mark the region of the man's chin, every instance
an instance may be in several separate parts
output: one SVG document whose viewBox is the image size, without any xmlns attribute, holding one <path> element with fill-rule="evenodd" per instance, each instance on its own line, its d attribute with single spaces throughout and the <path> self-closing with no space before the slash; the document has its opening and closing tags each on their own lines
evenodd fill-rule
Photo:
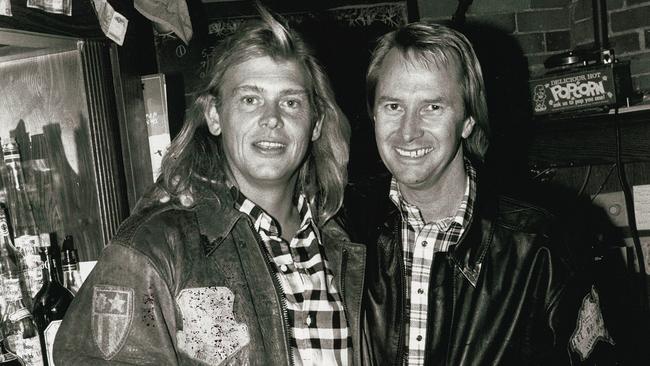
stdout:
<svg viewBox="0 0 650 366">
<path fill-rule="evenodd" d="M 426 178 L 428 177 L 417 175 L 396 175 L 395 178 L 400 185 L 408 188 L 415 189 L 419 188 L 426 184 Z"/>
</svg>

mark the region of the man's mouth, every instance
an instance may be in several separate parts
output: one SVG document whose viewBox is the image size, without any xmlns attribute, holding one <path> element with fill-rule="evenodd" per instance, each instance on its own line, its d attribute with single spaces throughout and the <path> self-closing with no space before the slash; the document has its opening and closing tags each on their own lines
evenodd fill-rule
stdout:
<svg viewBox="0 0 650 366">
<path fill-rule="evenodd" d="M 419 158 L 424 156 L 428 154 L 432 151 L 435 150 L 431 147 L 422 148 L 414 149 L 404 149 L 396 147 L 395 146 L 395 150 L 400 156 L 410 158 Z"/>
<path fill-rule="evenodd" d="M 254 147 L 255 146 L 260 149 L 269 151 L 278 150 L 286 148 L 286 144 L 274 141 L 270 141 L 262 140 L 264 141 L 259 141 L 254 143 Z"/>
</svg>

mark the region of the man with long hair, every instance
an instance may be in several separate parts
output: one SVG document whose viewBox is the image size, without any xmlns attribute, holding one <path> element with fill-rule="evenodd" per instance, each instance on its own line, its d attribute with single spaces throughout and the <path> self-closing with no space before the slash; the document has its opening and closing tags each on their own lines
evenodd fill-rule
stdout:
<svg viewBox="0 0 650 366">
<path fill-rule="evenodd" d="M 360 335 L 359 318 L 365 254 L 365 247 L 352 243 L 332 218 L 341 206 L 347 175 L 349 127 L 334 98 L 328 79 L 303 40 L 262 8 L 262 20 L 249 22 L 224 41 L 212 56 L 208 83 L 198 94 L 183 127 L 165 156 L 159 181 L 122 226 L 78 294 L 59 330 L 55 345 L 55 362 L 60 365 L 95 364 L 229 364 L 281 365 L 294 364 L 350 365 L 359 363 Z M 160 197 L 175 197 L 164 204 L 159 202 Z"/>
<path fill-rule="evenodd" d="M 479 171 L 488 146 L 488 125 L 484 83 L 479 62 L 467 38 L 450 27 L 419 21 L 382 36 L 373 54 L 367 75 L 367 104 L 374 123 L 376 141 L 381 158 L 392 175 L 390 186 L 384 187 L 382 200 L 365 200 L 364 212 L 376 214 L 376 222 L 356 226 L 367 228 L 368 258 L 365 299 L 365 353 L 367 364 L 392 365 L 561 365 L 582 363 L 612 340 L 606 330 L 600 310 L 598 293 L 572 260 L 566 234 L 570 226 L 543 209 L 502 195 Z"/>
</svg>

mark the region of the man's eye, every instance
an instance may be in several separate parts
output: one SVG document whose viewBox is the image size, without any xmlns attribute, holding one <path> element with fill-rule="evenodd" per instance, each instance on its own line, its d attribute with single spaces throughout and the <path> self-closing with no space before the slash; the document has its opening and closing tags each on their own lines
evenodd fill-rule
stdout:
<svg viewBox="0 0 650 366">
<path fill-rule="evenodd" d="M 393 112 L 399 111 L 401 110 L 401 106 L 397 103 L 389 103 L 385 105 L 385 107 L 388 111 Z"/>
<path fill-rule="evenodd" d="M 284 105 L 289 108 L 294 109 L 299 107 L 301 103 L 299 100 L 294 99 L 290 99 L 283 102 Z"/>
<path fill-rule="evenodd" d="M 424 107 L 424 111 L 429 112 L 439 111 L 441 108 L 441 106 L 439 105 L 433 104 L 429 104 Z"/>
<path fill-rule="evenodd" d="M 258 103 L 258 98 L 253 96 L 245 96 L 241 98 L 241 100 L 242 102 L 247 105 L 254 105 Z"/>
</svg>

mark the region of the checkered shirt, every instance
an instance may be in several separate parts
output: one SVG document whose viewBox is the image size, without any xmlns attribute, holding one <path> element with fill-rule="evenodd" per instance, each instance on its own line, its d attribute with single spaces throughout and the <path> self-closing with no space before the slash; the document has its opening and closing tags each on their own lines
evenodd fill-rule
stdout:
<svg viewBox="0 0 650 366">
<path fill-rule="evenodd" d="M 472 215 L 474 201 L 476 193 L 476 172 L 469 161 L 465 159 L 465 168 L 468 177 L 466 183 L 465 194 L 454 216 L 449 217 L 429 223 L 425 223 L 420 211 L 415 205 L 410 204 L 403 198 L 396 180 L 392 178 L 389 196 L 393 203 L 398 207 L 402 216 L 401 237 L 406 278 L 405 284 L 407 324 L 405 324 L 405 354 L 404 365 L 412 366 L 417 365 L 424 365 L 428 303 L 429 281 L 434 252 L 447 252 L 450 246 L 456 245 Z"/>
<path fill-rule="evenodd" d="M 272 267 L 279 280 L 287 308 L 287 323 L 289 327 L 290 341 L 295 365 L 348 365 L 351 354 L 352 342 L 341 296 L 335 287 L 333 274 L 329 267 L 318 229 L 312 218 L 312 214 L 305 196 L 301 194 L 297 199 L 296 206 L 299 212 L 301 222 L 300 227 L 290 243 L 280 237 L 280 224 L 260 207 L 240 193 L 236 197 L 235 208 L 249 215 L 254 223 L 254 227 L 262 239 L 272 261 Z"/>
</svg>

